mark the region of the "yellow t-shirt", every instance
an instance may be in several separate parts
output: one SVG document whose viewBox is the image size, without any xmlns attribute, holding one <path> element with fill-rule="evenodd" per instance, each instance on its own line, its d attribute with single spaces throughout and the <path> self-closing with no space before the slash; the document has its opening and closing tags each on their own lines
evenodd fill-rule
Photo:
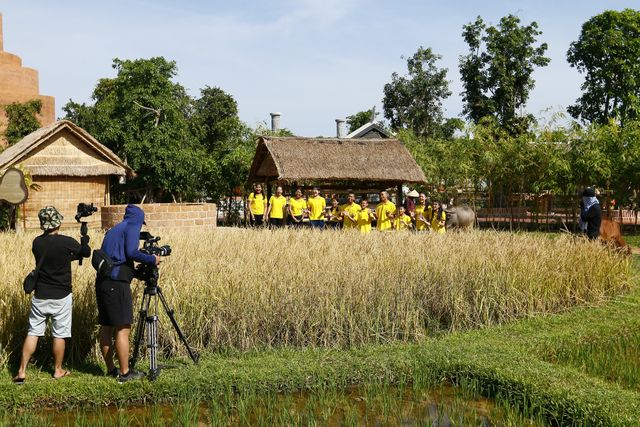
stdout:
<svg viewBox="0 0 640 427">
<path fill-rule="evenodd" d="M 286 204 L 287 200 L 284 196 L 278 196 L 272 195 L 269 201 L 271 208 L 269 215 L 270 218 L 279 219 L 284 219 L 284 208 Z"/>
<path fill-rule="evenodd" d="M 355 215 L 357 227 L 361 233 L 366 234 L 371 232 L 371 224 L 373 219 L 371 213 L 370 215 L 369 209 L 362 209 Z"/>
<path fill-rule="evenodd" d="M 309 217 L 310 220 L 325 220 L 324 214 L 324 210 L 326 206 L 326 202 L 324 198 L 320 196 L 315 197 L 310 197 L 307 202 L 308 208 L 310 212 Z"/>
<path fill-rule="evenodd" d="M 330 216 L 330 221 L 336 223 L 342 222 L 341 214 L 342 212 L 341 208 L 339 206 L 331 209 Z"/>
<path fill-rule="evenodd" d="M 408 230 L 410 227 L 412 223 L 411 217 L 405 214 L 401 217 L 398 217 L 394 219 L 394 229 L 397 230 Z"/>
<path fill-rule="evenodd" d="M 289 205 L 290 205 L 293 216 L 299 216 L 303 215 L 303 210 L 307 208 L 307 203 L 304 199 L 304 198 L 297 199 L 293 196 L 289 201 Z"/>
<path fill-rule="evenodd" d="M 440 221 L 445 221 L 446 219 L 446 214 L 443 210 L 439 218 L 437 218 L 437 214 L 435 212 L 431 223 L 432 227 L 432 230 L 437 233 L 442 234 L 446 233 L 446 230 L 444 225 L 439 225 Z"/>
<path fill-rule="evenodd" d="M 429 206 L 420 205 L 416 205 L 414 210 L 415 216 L 415 222 L 416 230 L 421 231 L 429 229 L 427 223 L 430 222 L 432 208 Z M 419 218 L 423 217 L 424 221 Z"/>
<path fill-rule="evenodd" d="M 343 228 L 357 228 L 357 214 L 362 210 L 361 206 L 355 203 L 350 204 L 345 204 L 341 206 L 342 212 L 346 214 L 343 217 Z M 353 221 L 348 217 L 346 215 L 347 212 L 351 217 L 353 217 L 355 221 Z"/>
<path fill-rule="evenodd" d="M 395 204 L 388 200 L 384 203 L 377 204 L 376 210 L 377 222 L 376 230 L 383 231 L 390 230 L 392 227 L 392 221 L 387 214 L 394 214 L 396 210 Z"/>
<path fill-rule="evenodd" d="M 249 203 L 250 210 L 253 215 L 263 215 L 265 211 L 266 207 L 266 197 L 261 193 L 257 195 L 251 192 L 248 199 Z"/>
</svg>

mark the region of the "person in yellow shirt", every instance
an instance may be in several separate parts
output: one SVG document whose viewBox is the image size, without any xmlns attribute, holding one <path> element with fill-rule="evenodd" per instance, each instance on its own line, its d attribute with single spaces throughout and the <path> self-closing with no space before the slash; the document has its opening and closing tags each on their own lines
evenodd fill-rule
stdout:
<svg viewBox="0 0 640 427">
<path fill-rule="evenodd" d="M 328 226 L 333 229 L 338 230 L 342 228 L 343 224 L 343 219 L 342 210 L 339 204 L 337 197 L 333 196 L 331 201 L 332 205 L 326 216 Z"/>
<path fill-rule="evenodd" d="M 416 231 L 428 231 L 431 226 L 430 219 L 431 221 L 431 214 L 432 210 L 431 206 L 427 206 L 426 201 L 426 195 L 420 192 L 417 204 L 415 206 L 412 216 L 415 223 L 415 227 Z"/>
<path fill-rule="evenodd" d="M 393 219 L 392 228 L 397 231 L 409 230 L 413 228 L 413 224 L 410 216 L 405 214 L 405 208 L 401 206 L 397 208 L 397 213 L 394 220 Z"/>
<path fill-rule="evenodd" d="M 388 231 L 392 230 L 392 223 L 396 211 L 396 207 L 394 203 L 389 200 L 389 194 L 385 191 L 380 192 L 380 203 L 376 207 L 375 213 L 375 217 L 377 221 L 376 228 L 379 231 Z"/>
<path fill-rule="evenodd" d="M 297 189 L 293 198 L 290 199 L 287 207 L 289 216 L 289 225 L 295 228 L 300 228 L 303 224 L 304 213 L 306 212 L 307 208 L 307 204 L 306 200 L 302 196 L 302 191 L 299 189 Z"/>
<path fill-rule="evenodd" d="M 357 228 L 357 216 L 358 212 L 363 208 L 355 202 L 356 198 L 354 193 L 349 193 L 348 195 L 347 204 L 342 205 L 343 227 L 345 229 L 353 229 Z"/>
<path fill-rule="evenodd" d="M 324 198 L 319 195 L 319 191 L 318 187 L 313 189 L 312 197 L 309 198 L 307 202 L 309 214 L 309 218 L 312 228 L 324 229 L 325 223 L 325 212 L 326 202 Z"/>
<path fill-rule="evenodd" d="M 285 207 L 287 202 L 286 198 L 282 194 L 282 187 L 278 186 L 276 189 L 276 194 L 271 196 L 267 210 L 265 214 L 265 218 L 267 218 L 267 223 L 272 227 L 278 228 L 283 227 L 284 223 L 284 219 Z"/>
<path fill-rule="evenodd" d="M 254 192 L 250 193 L 248 198 L 249 210 L 249 214 L 250 224 L 255 227 L 259 227 L 263 225 L 264 214 L 267 204 L 266 198 L 262 192 L 262 188 L 261 184 L 256 184 L 254 187 Z"/>
<path fill-rule="evenodd" d="M 446 224 L 446 214 L 442 208 L 439 202 L 433 202 L 432 212 L 431 227 L 433 231 L 437 233 L 442 234 L 446 233 L 445 222 Z"/>
<path fill-rule="evenodd" d="M 371 232 L 372 227 L 371 225 L 374 218 L 374 213 L 368 207 L 368 202 L 365 198 L 361 202 L 361 210 L 355 214 L 356 226 L 359 231 L 363 234 L 367 234 Z"/>
</svg>

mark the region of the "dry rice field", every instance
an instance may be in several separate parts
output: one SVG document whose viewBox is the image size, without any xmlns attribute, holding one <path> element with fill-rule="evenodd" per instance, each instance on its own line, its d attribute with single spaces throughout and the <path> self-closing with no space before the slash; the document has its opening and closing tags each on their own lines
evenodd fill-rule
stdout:
<svg viewBox="0 0 640 427">
<path fill-rule="evenodd" d="M 196 348 L 207 351 L 248 350 L 287 346 L 302 347 L 347 347 L 395 341 L 417 341 L 432 334 L 490 326 L 521 318 L 564 311 L 576 305 L 599 304 L 629 288 L 629 259 L 597 244 L 565 235 L 550 238 L 544 235 L 518 234 L 484 231 L 446 235 L 399 233 L 363 235 L 337 231 L 219 229 L 201 230 L 151 230 L 162 237 L 160 244 L 170 244 L 174 252 L 160 266 L 160 286 L 176 311 L 177 319 L 189 340 Z M 5 365 L 11 353 L 17 351 L 25 334 L 30 299 L 21 290 L 22 279 L 34 266 L 31 243 L 36 234 L 5 234 L 0 234 L 0 364 Z M 88 260 L 81 266 L 74 264 L 74 337 L 71 341 L 71 357 L 77 361 L 96 355 L 96 312 L 93 286 L 94 272 Z M 183 351 L 166 316 L 161 315 L 161 343 L 167 355 Z M 143 290 L 142 284 L 134 280 L 132 288 L 137 305 Z M 98 248 L 102 239 L 101 233 L 93 232 L 91 245 Z"/>
</svg>

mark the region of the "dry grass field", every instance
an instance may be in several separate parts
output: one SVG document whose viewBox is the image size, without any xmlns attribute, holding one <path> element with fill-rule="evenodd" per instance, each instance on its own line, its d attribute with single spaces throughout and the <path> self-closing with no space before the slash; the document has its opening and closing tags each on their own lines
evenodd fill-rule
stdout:
<svg viewBox="0 0 640 427">
<path fill-rule="evenodd" d="M 629 259 L 597 244 L 567 236 L 552 239 L 543 235 L 480 232 L 440 235 L 419 235 L 407 233 L 361 235 L 357 233 L 333 232 L 218 229 L 184 231 L 167 229 L 152 231 L 162 237 L 160 244 L 171 244 L 174 253 L 161 264 L 160 286 L 176 311 L 177 319 L 189 340 L 196 348 L 209 351 L 244 350 L 288 346 L 347 347 L 394 341 L 415 341 L 435 333 L 483 327 L 541 314 L 562 312 L 576 305 L 599 304 L 629 288 Z M 33 234 L 7 234 L 0 234 L 0 366 L 5 366 L 11 353 L 17 351 L 25 334 L 30 299 L 21 290 L 22 278 L 35 266 L 30 250 Z M 74 265 L 74 337 L 71 342 L 71 355 L 76 361 L 95 356 L 96 314 L 93 284 L 94 272 L 88 259 L 82 267 Z M 161 343 L 168 355 L 182 350 L 164 313 L 161 317 Z M 132 288 L 137 305 L 144 286 L 135 280 Z M 91 245 L 98 247 L 103 235 L 94 232 Z"/>
</svg>

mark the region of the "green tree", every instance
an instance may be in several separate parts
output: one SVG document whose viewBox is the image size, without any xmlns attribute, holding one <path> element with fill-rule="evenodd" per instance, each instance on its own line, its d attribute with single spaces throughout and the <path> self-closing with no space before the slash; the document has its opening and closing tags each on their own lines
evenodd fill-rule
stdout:
<svg viewBox="0 0 640 427">
<path fill-rule="evenodd" d="M 117 77 L 99 81 L 92 95 L 94 105 L 80 105 L 71 101 L 64 107 L 67 117 L 73 120 L 93 134 L 103 143 L 125 159 L 138 175 L 128 186 L 129 190 L 149 201 L 189 199 L 203 196 L 203 174 L 207 153 L 191 130 L 190 121 L 192 102 L 181 85 L 172 81 L 177 72 L 176 64 L 161 57 L 148 59 L 128 60 L 114 59 L 113 66 L 117 72 Z"/>
<path fill-rule="evenodd" d="M 347 116 L 346 121 L 348 128 L 348 134 L 358 129 L 366 124 L 371 122 L 375 120 L 375 117 L 371 117 L 374 113 L 373 108 L 368 110 L 364 110 L 358 112 L 353 115 Z"/>
<path fill-rule="evenodd" d="M 568 107 L 569 113 L 575 118 L 587 122 L 607 124 L 610 119 L 620 120 L 622 123 L 640 118 L 640 35 L 640 11 L 629 9 L 621 11 L 607 11 L 593 17 L 583 24 L 578 41 L 572 42 L 567 54 L 568 63 L 586 77 L 581 87 L 583 91 L 582 97 L 578 98 L 575 105 Z"/>
<path fill-rule="evenodd" d="M 513 134 L 521 133 L 527 130 L 533 116 L 519 116 L 518 112 L 526 105 L 529 95 L 535 84 L 532 74 L 536 67 L 546 66 L 551 60 L 543 55 L 547 49 L 547 43 L 537 44 L 537 38 L 541 33 L 536 22 L 526 25 L 520 25 L 520 19 L 512 14 L 502 18 L 497 26 L 487 26 L 479 15 L 474 22 L 463 26 L 463 37 L 469 48 L 469 54 L 460 57 L 459 68 L 464 89 L 462 93 L 464 104 L 463 113 L 477 125 L 483 117 L 492 116 Z"/>
<path fill-rule="evenodd" d="M 391 81 L 384 86 L 384 92 L 383 105 L 384 115 L 390 122 L 391 127 L 395 130 L 410 129 L 418 136 L 433 136 L 438 133 L 443 120 L 442 113 L 442 101 L 451 95 L 447 78 L 447 68 L 437 68 L 437 62 L 442 58 L 429 48 L 420 47 L 414 55 L 407 59 L 408 75 L 402 76 L 395 72 L 392 74 Z"/>
<path fill-rule="evenodd" d="M 4 107 L 6 116 L 8 120 L 7 127 L 4 134 L 10 146 L 19 141 L 25 136 L 42 127 L 37 117 L 41 112 L 42 104 L 41 100 L 36 99 L 23 103 L 12 103 Z"/>
<path fill-rule="evenodd" d="M 233 97 L 217 87 L 206 87 L 201 89 L 200 98 L 193 100 L 193 113 L 191 117 L 191 126 L 194 134 L 207 153 L 208 159 L 204 165 L 205 175 L 212 178 L 205 181 L 204 186 L 208 195 L 216 200 L 224 195 L 231 195 L 239 187 L 244 185 L 255 149 L 255 142 L 250 130 L 239 120 L 237 103 Z"/>
</svg>

